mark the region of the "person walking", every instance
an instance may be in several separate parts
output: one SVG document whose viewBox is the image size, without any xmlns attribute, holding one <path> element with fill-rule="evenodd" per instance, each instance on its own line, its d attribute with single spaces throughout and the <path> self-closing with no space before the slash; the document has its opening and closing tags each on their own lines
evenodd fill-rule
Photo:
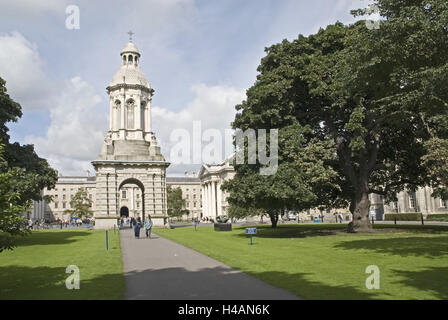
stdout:
<svg viewBox="0 0 448 320">
<path fill-rule="evenodd" d="M 130 223 L 130 228 L 133 228 L 135 226 L 136 222 L 134 218 L 132 216 Z"/>
<path fill-rule="evenodd" d="M 145 224 L 144 224 L 146 232 L 146 238 L 151 238 L 151 234 L 152 224 L 153 226 L 152 220 L 150 216 L 149 214 L 148 219 L 145 220 Z"/>
<path fill-rule="evenodd" d="M 134 232 L 136 240 L 137 239 L 139 239 L 140 231 L 141 227 L 140 223 L 135 223 L 134 228 Z"/>
</svg>

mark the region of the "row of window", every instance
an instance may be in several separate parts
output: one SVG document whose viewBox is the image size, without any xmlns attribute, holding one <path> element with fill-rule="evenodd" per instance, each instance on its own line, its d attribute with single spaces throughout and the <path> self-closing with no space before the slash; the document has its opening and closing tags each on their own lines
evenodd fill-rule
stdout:
<svg viewBox="0 0 448 320">
<path fill-rule="evenodd" d="M 193 194 L 193 200 L 196 200 L 196 194 Z M 190 196 L 191 195 L 187 194 L 186 197 L 186 199 L 190 199 L 189 195 Z M 199 198 L 202 199 L 202 195 L 201 194 Z"/>
<path fill-rule="evenodd" d="M 408 194 L 409 204 L 409 208 L 412 209 L 416 209 L 417 207 L 417 202 L 415 193 L 410 193 Z M 448 200 L 445 200 L 439 199 L 439 207 L 442 208 L 447 208 L 448 206 Z M 396 201 L 392 203 L 392 205 L 394 209 L 398 209 L 398 201 Z"/>
<path fill-rule="evenodd" d="M 121 198 L 123 199 L 127 199 L 127 192 L 126 190 L 122 190 L 121 193 Z M 139 200 L 141 195 L 137 193 L 136 196 L 137 200 L 138 198 Z"/>
<path fill-rule="evenodd" d="M 190 208 L 189 207 L 194 209 L 198 209 L 197 204 L 197 202 L 191 202 L 193 203 L 187 202 L 186 203 L 186 208 Z M 200 208 L 202 208 L 202 203 L 200 203 Z M 189 205 L 194 204 L 191 206 Z"/>
<path fill-rule="evenodd" d="M 136 54 L 135 56 L 131 55 L 125 56 L 127 55 L 123 55 L 123 64 L 127 64 L 125 63 L 128 62 L 132 63 L 134 60 L 137 65 L 138 62 L 138 57 Z"/>
<path fill-rule="evenodd" d="M 65 194 L 62 195 L 62 200 L 66 200 L 67 199 L 67 195 Z M 54 200 L 59 200 L 59 195 L 55 194 L 57 195 L 54 195 Z M 72 200 L 74 196 L 72 193 L 70 196 L 70 200 Z M 92 194 L 90 194 L 88 195 L 90 200 L 92 200 Z"/>
</svg>

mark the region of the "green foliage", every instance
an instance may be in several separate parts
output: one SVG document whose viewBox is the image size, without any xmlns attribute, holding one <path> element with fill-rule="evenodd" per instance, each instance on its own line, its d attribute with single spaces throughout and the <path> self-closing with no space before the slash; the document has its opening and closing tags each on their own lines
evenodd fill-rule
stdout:
<svg viewBox="0 0 448 320">
<path fill-rule="evenodd" d="M 0 253 L 5 249 L 12 249 L 14 246 L 14 237 L 27 235 L 29 232 L 26 228 L 26 219 L 21 215 L 31 209 L 31 202 L 21 200 L 20 187 L 17 182 L 23 177 L 23 170 L 15 168 L 16 169 L 11 169 L 6 172 L 0 172 Z M 5 162 L 2 156 L 4 147 L 0 143 L 0 166 L 5 166 Z"/>
<path fill-rule="evenodd" d="M 20 198 L 23 204 L 30 200 L 42 200 L 41 194 L 41 190 L 45 188 L 53 189 L 57 181 L 57 172 L 51 168 L 46 160 L 41 158 L 35 153 L 33 145 L 21 145 L 18 143 L 10 143 L 9 138 L 7 124 L 9 122 L 16 122 L 22 115 L 21 106 L 10 98 L 7 92 L 4 79 L 0 78 L 0 143 L 4 144 L 4 159 L 7 163 L 0 168 L 0 171 L 5 172 L 10 168 L 18 168 L 22 169 L 22 177 L 17 182 L 21 197 Z"/>
<path fill-rule="evenodd" d="M 395 219 L 398 221 L 421 221 L 422 217 L 422 213 L 386 213 L 384 216 L 384 220 L 387 221 L 394 221 Z"/>
<path fill-rule="evenodd" d="M 6 125 L 9 122 L 16 122 L 22 116 L 21 105 L 11 99 L 7 93 L 6 85 L 6 81 L 0 77 L 0 142 L 4 143 L 9 140 L 9 135 L 7 134 L 9 130 Z"/>
<path fill-rule="evenodd" d="M 85 188 L 80 188 L 71 200 L 70 203 L 72 210 L 68 209 L 64 212 L 69 214 L 73 217 L 84 218 L 88 218 L 92 216 L 93 212 L 91 208 L 92 206 L 92 201 L 89 197 L 89 195 L 86 190 Z"/>
<path fill-rule="evenodd" d="M 431 154 L 435 145 L 448 155 L 448 144 L 434 139 L 448 139 L 448 28 L 448 5 L 446 0 L 418 1 L 375 0 L 383 18 L 379 29 L 369 30 L 363 20 L 349 26 L 337 23 L 307 37 L 300 35 L 294 42 L 285 40 L 266 49 L 266 55 L 261 61 L 256 83 L 247 90 L 247 100 L 236 106 L 237 113 L 232 127 L 243 129 L 279 129 L 280 135 L 288 139 L 279 142 L 279 166 L 277 174 L 271 177 L 262 177 L 257 172 L 258 166 L 241 165 L 236 167 L 235 182 L 224 185 L 230 192 L 229 202 L 244 208 L 251 207 L 277 211 L 282 208 L 301 209 L 317 206 L 338 207 L 350 203 L 350 210 L 354 216 L 350 229 L 354 231 L 371 228 L 368 218 L 368 193 L 381 194 L 387 201 L 393 199 L 398 192 L 434 183 L 442 189 L 444 184 L 442 170 L 448 170 L 448 160 Z M 356 15 L 365 15 L 366 10 L 357 10 Z M 289 154 L 286 150 L 289 144 L 294 145 Z"/>
<path fill-rule="evenodd" d="M 426 218 L 427 221 L 437 221 L 448 222 L 448 214 L 429 214 Z"/>
<path fill-rule="evenodd" d="M 168 215 L 171 217 L 179 217 L 185 214 L 189 214 L 189 212 L 190 211 L 182 209 L 185 207 L 186 202 L 182 197 L 182 192 L 181 188 L 177 187 L 178 188 L 172 188 L 171 186 L 167 186 L 167 201 Z"/>
<path fill-rule="evenodd" d="M 448 200 L 448 139 L 443 139 L 435 137 L 429 140 L 425 143 L 425 147 L 427 151 L 426 155 L 422 157 L 423 165 L 428 168 L 428 172 L 431 178 L 434 191 L 432 196 L 440 198 L 444 200 Z"/>
<path fill-rule="evenodd" d="M 17 143 L 10 143 L 9 140 L 7 122 L 16 122 L 22 115 L 21 106 L 10 98 L 7 92 L 4 79 L 0 78 L 0 251 L 7 249 L 11 249 L 14 245 L 14 237 L 21 235 L 25 235 L 29 232 L 24 228 L 24 219 L 21 215 L 31 209 L 31 200 L 41 200 L 41 190 L 44 188 L 53 188 L 57 180 L 57 172 L 50 167 L 45 159 L 39 158 L 34 151 L 34 147 L 31 145 L 22 146 Z"/>
</svg>

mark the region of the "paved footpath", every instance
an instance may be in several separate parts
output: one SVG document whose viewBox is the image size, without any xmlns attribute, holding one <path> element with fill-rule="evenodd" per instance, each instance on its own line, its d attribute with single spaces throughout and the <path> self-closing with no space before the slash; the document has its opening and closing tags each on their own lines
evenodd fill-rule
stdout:
<svg viewBox="0 0 448 320">
<path fill-rule="evenodd" d="M 274 287 L 245 273 L 233 269 L 217 261 L 206 256 L 153 233 L 150 239 L 146 239 L 144 230 L 140 233 L 141 239 L 135 239 L 132 229 L 125 229 L 120 231 L 125 276 L 127 288 L 126 299 L 175 300 L 246 300 L 250 299 L 269 300 L 290 300 L 299 298 L 288 291 Z"/>
</svg>

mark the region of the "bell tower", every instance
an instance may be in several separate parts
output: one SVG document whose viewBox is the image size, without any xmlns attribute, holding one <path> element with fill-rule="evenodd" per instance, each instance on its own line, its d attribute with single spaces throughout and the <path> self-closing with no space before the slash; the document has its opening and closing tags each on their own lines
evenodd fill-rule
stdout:
<svg viewBox="0 0 448 320">
<path fill-rule="evenodd" d="M 132 32 L 129 32 L 131 37 L 120 53 L 121 61 L 121 66 L 106 89 L 109 96 L 109 129 L 106 135 L 102 149 L 96 160 L 92 162 L 96 172 L 96 187 L 97 191 L 96 208 L 94 207 L 95 227 L 101 229 L 113 227 L 122 210 L 124 204 L 130 201 L 134 203 L 137 199 L 126 199 L 128 193 L 122 191 L 131 186 L 141 189 L 141 198 L 138 207 L 134 215 L 143 219 L 151 215 L 154 225 L 165 225 L 167 221 L 166 194 L 166 169 L 169 164 L 162 155 L 155 136 L 151 128 L 151 102 L 154 91 L 140 68 L 140 60 L 141 54 L 132 41 Z"/>
</svg>

